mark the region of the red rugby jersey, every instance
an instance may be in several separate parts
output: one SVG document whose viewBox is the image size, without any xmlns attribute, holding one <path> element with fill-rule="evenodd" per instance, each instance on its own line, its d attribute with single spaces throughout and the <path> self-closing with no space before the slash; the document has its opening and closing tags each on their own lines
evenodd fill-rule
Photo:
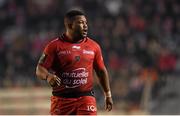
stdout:
<svg viewBox="0 0 180 116">
<path fill-rule="evenodd" d="M 75 43 L 67 42 L 67 36 L 64 35 L 60 37 L 53 40 L 49 43 L 46 46 L 43 53 L 47 56 L 46 57 L 44 61 L 39 64 L 49 70 L 52 70 L 61 80 L 61 86 L 57 87 L 53 87 L 53 91 L 56 92 L 64 93 L 71 92 L 83 92 L 91 90 L 93 86 L 93 68 L 96 69 L 102 69 L 104 68 L 104 64 L 100 47 L 96 42 L 91 39 L 87 37 L 83 41 L 79 43 Z"/>
</svg>

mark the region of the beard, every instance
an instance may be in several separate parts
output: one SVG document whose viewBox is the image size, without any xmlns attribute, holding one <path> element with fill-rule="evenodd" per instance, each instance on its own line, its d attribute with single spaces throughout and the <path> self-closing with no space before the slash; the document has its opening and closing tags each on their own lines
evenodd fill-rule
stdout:
<svg viewBox="0 0 180 116">
<path fill-rule="evenodd" d="M 87 37 L 87 30 L 86 32 L 82 30 L 81 30 L 74 31 L 74 35 L 73 33 L 74 37 L 74 40 L 77 41 L 81 40 Z"/>
</svg>

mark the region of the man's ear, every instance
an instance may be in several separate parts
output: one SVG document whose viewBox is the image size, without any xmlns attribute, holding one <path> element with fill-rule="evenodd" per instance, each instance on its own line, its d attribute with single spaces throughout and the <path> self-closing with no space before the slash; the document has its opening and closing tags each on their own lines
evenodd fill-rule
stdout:
<svg viewBox="0 0 180 116">
<path fill-rule="evenodd" d="M 71 20 L 70 20 L 66 18 L 64 20 L 65 27 L 69 29 L 72 29 L 72 24 Z"/>
<path fill-rule="evenodd" d="M 69 23 L 68 26 L 69 29 L 72 29 L 72 23 Z"/>
</svg>

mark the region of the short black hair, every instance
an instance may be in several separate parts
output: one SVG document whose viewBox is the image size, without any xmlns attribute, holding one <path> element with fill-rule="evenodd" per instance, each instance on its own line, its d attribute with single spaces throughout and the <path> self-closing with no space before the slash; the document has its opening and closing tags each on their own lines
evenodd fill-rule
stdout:
<svg viewBox="0 0 180 116">
<path fill-rule="evenodd" d="M 66 13 L 64 18 L 66 18 L 70 20 L 74 18 L 76 16 L 80 15 L 84 15 L 85 16 L 84 12 L 79 10 L 71 10 Z"/>
</svg>

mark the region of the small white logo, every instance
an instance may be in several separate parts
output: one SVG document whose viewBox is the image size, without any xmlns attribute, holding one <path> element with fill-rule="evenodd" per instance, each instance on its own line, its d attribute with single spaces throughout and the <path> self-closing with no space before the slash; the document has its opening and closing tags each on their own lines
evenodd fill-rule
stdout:
<svg viewBox="0 0 180 116">
<path fill-rule="evenodd" d="M 94 55 L 94 51 L 88 50 L 83 50 L 83 54 L 87 54 Z"/>
<path fill-rule="evenodd" d="M 71 54 L 71 51 L 69 50 L 61 50 L 63 51 L 59 51 L 58 54 L 59 55 L 64 55 Z"/>
<path fill-rule="evenodd" d="M 74 49 L 80 49 L 82 47 L 78 46 L 75 46 L 75 45 L 71 47 Z"/>
<path fill-rule="evenodd" d="M 97 111 L 96 107 L 93 105 L 89 105 L 91 106 L 87 106 L 87 110 L 90 111 L 95 112 L 93 111 Z"/>
<path fill-rule="evenodd" d="M 65 88 L 75 88 L 81 86 L 81 85 L 69 86 L 66 85 Z"/>
</svg>

